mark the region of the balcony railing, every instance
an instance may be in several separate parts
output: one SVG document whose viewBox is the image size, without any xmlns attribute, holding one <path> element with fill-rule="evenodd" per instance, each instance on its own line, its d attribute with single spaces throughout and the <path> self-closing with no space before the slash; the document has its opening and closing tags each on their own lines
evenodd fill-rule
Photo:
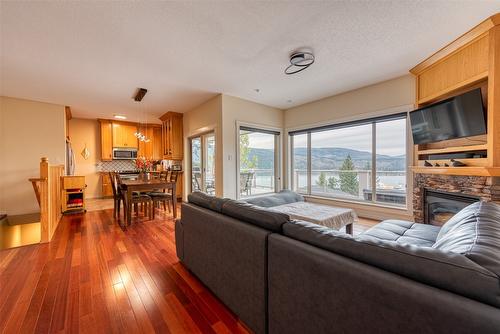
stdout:
<svg viewBox="0 0 500 334">
<path fill-rule="evenodd" d="M 373 195 L 371 184 L 371 170 L 355 170 L 351 171 L 335 170 L 323 170 L 311 170 L 311 194 L 327 197 L 335 197 L 347 199 L 367 201 L 372 201 Z M 406 171 L 376 171 L 376 201 L 379 202 L 401 206 L 406 205 Z M 275 188 L 275 180 L 274 169 L 255 169 L 246 171 L 240 171 L 240 195 L 244 197 L 273 192 Z M 307 193 L 307 170 L 295 170 L 293 173 L 293 179 L 294 189 L 300 193 Z"/>
<path fill-rule="evenodd" d="M 350 171 L 338 170 L 311 170 L 311 194 L 327 197 L 337 197 L 356 200 L 372 201 L 373 194 L 372 187 L 372 170 L 354 170 Z M 376 171 L 376 201 L 401 206 L 406 205 L 406 171 Z M 293 175 L 293 179 L 294 189 L 301 193 L 307 193 L 308 189 L 308 178 L 306 170 L 294 170 Z"/>
<path fill-rule="evenodd" d="M 250 170 L 244 170 L 240 171 L 240 195 L 244 197 L 267 193 L 273 192 L 275 188 L 275 176 L 274 169 L 254 169 Z"/>
</svg>

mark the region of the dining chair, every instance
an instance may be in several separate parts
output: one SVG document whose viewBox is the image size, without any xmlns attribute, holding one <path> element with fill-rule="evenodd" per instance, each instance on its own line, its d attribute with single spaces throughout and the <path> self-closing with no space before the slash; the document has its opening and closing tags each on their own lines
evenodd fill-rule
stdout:
<svg viewBox="0 0 500 334">
<path fill-rule="evenodd" d="M 124 214 L 126 217 L 126 213 L 133 208 L 137 217 L 139 213 L 139 205 L 140 205 L 145 216 L 147 212 L 148 219 L 152 219 L 153 206 L 153 202 L 151 197 L 146 194 L 141 193 L 133 192 L 131 198 L 131 203 L 126 203 L 125 199 L 125 195 L 120 176 L 118 173 L 115 173 L 114 172 L 117 186 L 117 190 L 121 193 L 124 205 Z M 127 206 L 130 205 L 130 207 Z"/>
<path fill-rule="evenodd" d="M 116 219 L 120 214 L 120 210 L 121 202 L 123 202 L 124 212 L 124 216 L 125 214 L 125 200 L 117 181 L 117 174 L 114 172 L 109 172 L 109 176 L 111 183 L 112 190 L 114 203 L 114 208 L 113 217 Z"/>
<path fill-rule="evenodd" d="M 152 198 L 153 204 L 153 220 L 155 217 L 155 208 L 161 204 L 163 204 L 163 209 L 167 211 L 167 207 L 170 214 L 171 210 L 171 204 L 173 201 L 173 197 L 176 194 L 173 194 L 171 189 L 166 190 L 164 188 L 163 191 L 157 191 L 149 192 L 148 195 Z M 176 183 L 178 178 L 179 172 L 177 171 L 168 171 L 165 177 L 165 181 L 169 182 Z"/>
</svg>

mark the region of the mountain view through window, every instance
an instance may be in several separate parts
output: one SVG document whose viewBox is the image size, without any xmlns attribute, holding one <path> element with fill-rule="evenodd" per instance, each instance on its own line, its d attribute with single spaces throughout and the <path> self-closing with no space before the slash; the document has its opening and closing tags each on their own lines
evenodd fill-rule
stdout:
<svg viewBox="0 0 500 334">
<path fill-rule="evenodd" d="M 360 201 L 370 201 L 399 206 L 406 206 L 406 118 L 389 120 L 328 130 L 316 131 L 291 136 L 293 148 L 292 155 L 292 182 L 294 190 L 306 194 Z M 308 169 L 308 155 L 310 151 L 311 169 Z M 307 136 L 310 136 L 310 149 L 307 144 Z M 373 142 L 375 142 L 375 152 L 372 152 Z"/>
</svg>

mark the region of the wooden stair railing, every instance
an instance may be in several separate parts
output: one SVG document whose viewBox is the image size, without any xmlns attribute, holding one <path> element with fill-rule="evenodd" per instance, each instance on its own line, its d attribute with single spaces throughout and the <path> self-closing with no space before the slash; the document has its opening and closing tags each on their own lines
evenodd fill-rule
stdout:
<svg viewBox="0 0 500 334">
<path fill-rule="evenodd" d="M 40 191 L 40 183 L 47 180 L 47 178 L 30 178 L 29 180 L 32 184 L 32 186 L 34 190 L 37 201 L 39 205 L 39 207 L 41 206 Z"/>
<path fill-rule="evenodd" d="M 40 228 L 41 234 L 40 238 L 41 242 L 49 242 L 52 238 L 62 215 L 61 210 L 61 178 L 64 174 L 64 165 L 54 165 L 50 166 L 47 158 L 41 158 L 40 165 L 40 177 L 36 178 L 30 178 L 29 180 L 32 184 L 40 209 Z"/>
</svg>

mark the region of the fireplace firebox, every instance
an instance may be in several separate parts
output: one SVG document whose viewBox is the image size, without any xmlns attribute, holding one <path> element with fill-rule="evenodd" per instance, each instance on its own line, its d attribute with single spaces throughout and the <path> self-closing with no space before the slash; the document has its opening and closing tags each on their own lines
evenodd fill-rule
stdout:
<svg viewBox="0 0 500 334">
<path fill-rule="evenodd" d="M 424 208 L 425 210 L 424 215 L 425 223 L 440 226 L 447 222 L 452 216 L 468 205 L 480 200 L 479 197 L 469 195 L 465 195 L 461 193 L 454 193 L 425 189 L 424 200 Z"/>
</svg>

